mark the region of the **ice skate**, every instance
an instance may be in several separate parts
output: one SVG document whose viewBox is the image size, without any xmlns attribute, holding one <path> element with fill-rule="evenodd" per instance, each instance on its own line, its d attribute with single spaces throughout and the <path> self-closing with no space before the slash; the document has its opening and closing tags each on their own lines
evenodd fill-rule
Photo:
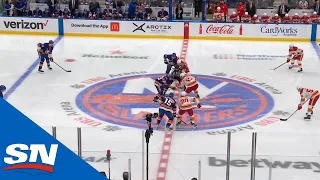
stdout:
<svg viewBox="0 0 320 180">
<path fill-rule="evenodd" d="M 305 120 L 311 120 L 311 115 L 306 115 L 308 116 L 304 117 Z"/>
<path fill-rule="evenodd" d="M 291 65 L 290 64 L 289 69 L 292 69 L 293 67 L 293 65 Z"/>
<path fill-rule="evenodd" d="M 176 125 L 177 128 L 180 128 L 180 126 L 182 122 L 183 121 L 178 121 Z"/>
<path fill-rule="evenodd" d="M 49 70 L 53 70 L 52 69 L 50 65 L 47 66 Z"/>
<path fill-rule="evenodd" d="M 43 73 L 45 72 L 41 69 L 38 69 L 38 73 L 42 74 Z"/>
<path fill-rule="evenodd" d="M 303 69 L 301 68 L 296 72 L 303 72 Z"/>
</svg>

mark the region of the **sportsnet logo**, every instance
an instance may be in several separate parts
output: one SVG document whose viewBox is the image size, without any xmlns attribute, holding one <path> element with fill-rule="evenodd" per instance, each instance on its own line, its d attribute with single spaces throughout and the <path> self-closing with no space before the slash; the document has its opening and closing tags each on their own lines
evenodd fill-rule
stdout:
<svg viewBox="0 0 320 180">
<path fill-rule="evenodd" d="M 4 163 L 8 165 L 8 166 L 3 168 L 2 170 L 20 170 L 25 169 L 23 170 L 30 169 L 44 171 L 51 173 L 52 173 L 54 169 L 53 167 L 55 163 L 57 151 L 58 149 L 58 144 L 52 144 L 50 147 L 49 153 L 47 150 L 45 145 L 43 144 L 31 144 L 30 147 L 28 145 L 22 144 L 12 144 L 7 147 L 6 150 L 8 157 L 4 157 Z M 29 154 L 26 152 L 30 152 Z M 37 157 L 39 156 L 40 158 Z M 40 161 L 37 160 L 39 159 Z"/>
<path fill-rule="evenodd" d="M 44 22 L 31 22 L 22 20 L 20 21 L 3 21 L 4 25 L 6 29 L 28 29 L 39 30 L 43 30 L 48 24 L 49 20 L 47 20 Z"/>
</svg>

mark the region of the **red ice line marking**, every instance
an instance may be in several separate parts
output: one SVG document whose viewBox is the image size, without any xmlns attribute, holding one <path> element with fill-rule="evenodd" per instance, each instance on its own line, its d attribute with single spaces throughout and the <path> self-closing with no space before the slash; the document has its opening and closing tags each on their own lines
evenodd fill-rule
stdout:
<svg viewBox="0 0 320 180">
<path fill-rule="evenodd" d="M 165 180 L 166 178 L 167 170 L 170 154 L 171 145 L 172 143 L 172 139 L 174 131 L 169 131 L 165 133 L 164 140 L 162 148 L 160 160 L 157 173 L 157 177 L 156 180 Z M 185 61 L 186 56 L 188 47 L 188 42 L 190 42 L 186 39 L 184 39 L 183 44 L 181 51 L 180 59 L 184 61 Z"/>
</svg>

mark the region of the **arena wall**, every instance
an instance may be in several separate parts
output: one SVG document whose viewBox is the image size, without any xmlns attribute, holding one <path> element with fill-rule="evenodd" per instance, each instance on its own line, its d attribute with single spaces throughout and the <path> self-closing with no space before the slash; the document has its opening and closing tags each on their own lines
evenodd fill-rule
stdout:
<svg viewBox="0 0 320 180">
<path fill-rule="evenodd" d="M 320 38 L 319 26 L 315 24 L 258 24 L 236 23 L 220 23 L 202 22 L 146 21 L 133 21 L 101 20 L 66 19 L 36 18 L 4 17 L 0 17 L 0 33 L 3 34 L 40 35 L 55 35 L 101 37 L 130 38 L 156 38 L 179 39 L 223 40 L 240 40 L 263 41 L 315 41 Z"/>
</svg>

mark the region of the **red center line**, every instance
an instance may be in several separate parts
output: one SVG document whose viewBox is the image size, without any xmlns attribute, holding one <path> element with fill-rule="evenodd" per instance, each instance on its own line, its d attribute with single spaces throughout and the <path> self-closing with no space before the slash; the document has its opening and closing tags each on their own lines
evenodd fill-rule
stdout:
<svg viewBox="0 0 320 180">
<path fill-rule="evenodd" d="M 169 131 L 165 133 L 162 149 L 161 153 L 160 162 L 158 167 L 157 176 L 157 180 L 164 180 L 166 179 L 167 169 L 168 164 L 170 155 L 170 151 L 172 143 L 172 139 L 174 132 L 175 131 Z M 183 44 L 181 51 L 180 58 L 184 62 L 187 54 L 188 44 L 189 43 L 188 39 L 184 39 Z"/>
</svg>

